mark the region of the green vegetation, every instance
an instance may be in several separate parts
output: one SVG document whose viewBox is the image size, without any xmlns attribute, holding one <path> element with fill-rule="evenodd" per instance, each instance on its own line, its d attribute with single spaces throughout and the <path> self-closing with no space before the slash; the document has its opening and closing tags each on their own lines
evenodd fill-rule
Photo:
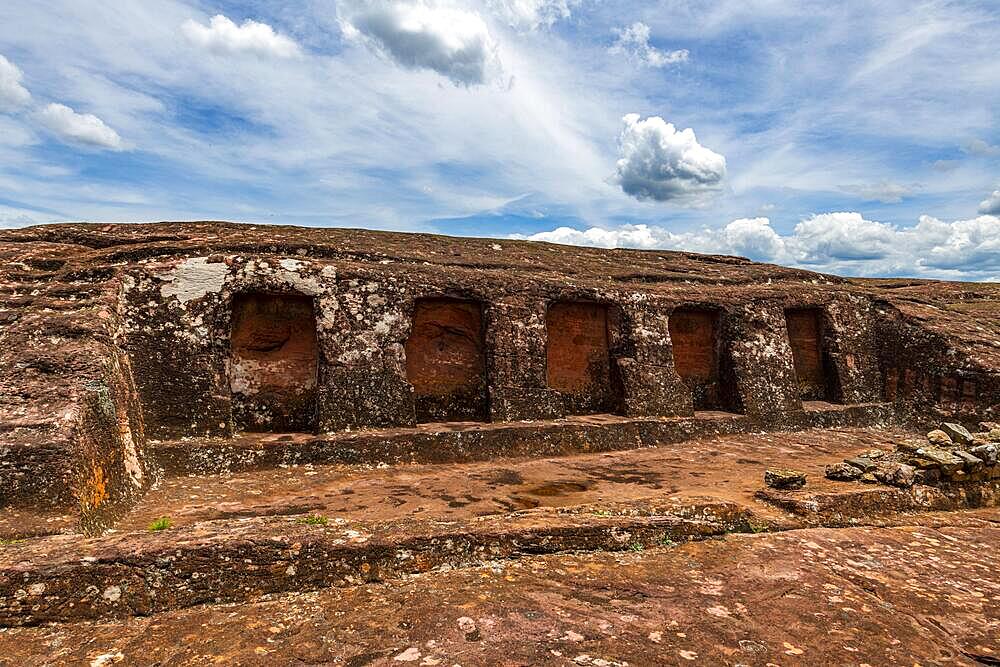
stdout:
<svg viewBox="0 0 1000 667">
<path fill-rule="evenodd" d="M 172 524 L 172 520 L 168 517 L 161 517 L 151 522 L 148 528 L 149 532 L 156 532 L 165 530 L 170 528 Z"/>
<path fill-rule="evenodd" d="M 323 526 L 327 525 L 328 521 L 327 517 L 316 515 L 310 515 L 305 517 L 299 518 L 297 522 L 304 525 Z"/>
</svg>

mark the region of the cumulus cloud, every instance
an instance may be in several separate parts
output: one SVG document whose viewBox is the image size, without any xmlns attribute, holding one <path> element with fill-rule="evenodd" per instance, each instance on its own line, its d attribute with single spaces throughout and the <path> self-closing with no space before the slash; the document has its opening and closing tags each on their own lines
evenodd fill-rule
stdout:
<svg viewBox="0 0 1000 667">
<path fill-rule="evenodd" d="M 512 26 L 516 28 L 533 30 L 541 26 L 550 26 L 558 21 L 570 17 L 573 7 L 579 4 L 579 0 L 490 0 L 490 6 L 496 14 Z"/>
<path fill-rule="evenodd" d="M 640 200 L 671 201 L 689 201 L 696 200 L 718 189 L 726 173 L 726 161 L 723 156 L 699 144 L 693 130 L 688 128 L 678 132 L 673 125 L 656 116 L 641 120 L 639 114 L 628 114 L 623 119 L 624 125 L 619 142 L 620 154 L 614 179 L 626 193 Z"/>
<path fill-rule="evenodd" d="M 593 227 L 582 231 L 567 227 L 563 227 L 529 236 L 514 236 L 525 240 L 608 248 L 623 247 L 647 249 L 667 249 L 746 256 L 759 261 L 772 261 L 786 253 L 785 240 L 771 228 L 768 218 L 738 219 L 719 229 L 707 229 L 676 233 L 655 225 L 639 224 L 628 224 L 609 229 Z"/>
<path fill-rule="evenodd" d="M 976 139 L 969 142 L 963 146 L 962 150 L 971 155 L 992 157 L 995 156 L 1000 156 L 1000 146 L 992 145 L 980 139 Z"/>
<path fill-rule="evenodd" d="M 207 27 L 191 19 L 181 25 L 182 33 L 193 43 L 201 47 L 220 53 L 252 53 L 260 56 L 280 58 L 296 58 L 301 52 L 297 43 L 290 38 L 276 33 L 270 25 L 246 19 L 240 26 L 222 14 L 212 17 Z"/>
<path fill-rule="evenodd" d="M 785 250 L 785 241 L 770 225 L 769 219 L 765 217 L 738 219 L 731 222 L 722 230 L 720 247 L 725 248 L 727 252 L 757 259 L 771 259 L 781 256 Z"/>
<path fill-rule="evenodd" d="M 31 98 L 29 91 L 22 85 L 22 73 L 20 69 L 2 55 L 0 55 L 0 110 L 13 110 L 27 104 Z"/>
<path fill-rule="evenodd" d="M 582 230 L 565 227 L 518 238 L 584 246 L 683 250 L 699 252 L 742 255 L 752 259 L 848 275 L 885 276 L 919 276 L 964 279 L 990 279 L 1000 271 L 1000 217 L 986 214 L 973 219 L 948 222 L 923 215 L 916 226 L 904 228 L 866 219 L 857 212 L 835 212 L 813 215 L 798 223 L 789 235 L 778 234 L 770 225 L 768 218 L 737 219 L 720 228 L 675 233 L 658 226 L 644 224 Z"/>
<path fill-rule="evenodd" d="M 896 233 L 892 226 L 882 223 L 864 219 L 860 213 L 852 212 L 836 212 L 815 215 L 797 224 L 794 230 L 794 239 L 799 252 L 798 263 L 824 264 L 837 260 L 870 260 L 883 258 L 889 254 L 896 240 Z"/>
<path fill-rule="evenodd" d="M 470 86 L 484 84 L 500 73 L 500 64 L 497 45 L 484 20 L 479 14 L 454 6 L 426 0 L 395 2 L 384 0 L 342 1 L 339 6 L 341 26 L 346 37 L 366 44 L 385 57 L 406 68 L 432 70 L 451 80 L 457 86 Z"/>
<path fill-rule="evenodd" d="M 684 49 L 669 51 L 663 51 L 649 44 L 650 32 L 650 27 L 642 22 L 636 22 L 631 25 L 614 31 L 618 37 L 609 49 L 612 53 L 620 53 L 644 65 L 657 68 L 688 61 L 689 51 Z"/>
<path fill-rule="evenodd" d="M 982 214 L 1000 215 L 1000 189 L 992 191 L 992 194 L 980 203 L 977 211 Z"/>
<path fill-rule="evenodd" d="M 48 105 L 38 113 L 39 121 L 57 136 L 66 141 L 116 151 L 120 151 L 126 149 L 124 143 L 116 131 L 109 127 L 99 118 L 92 114 L 79 114 L 66 105 L 53 103 Z"/>
<path fill-rule="evenodd" d="M 878 183 L 843 186 L 841 189 L 845 191 L 856 195 L 867 201 L 878 201 L 884 203 L 900 203 L 904 198 L 913 194 L 915 187 L 901 184 L 889 181 L 882 181 Z"/>
</svg>

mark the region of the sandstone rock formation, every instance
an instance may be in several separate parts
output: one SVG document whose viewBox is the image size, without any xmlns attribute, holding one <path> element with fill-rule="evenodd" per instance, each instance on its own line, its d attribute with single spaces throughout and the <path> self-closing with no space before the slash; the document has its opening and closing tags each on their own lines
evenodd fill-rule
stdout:
<svg viewBox="0 0 1000 667">
<path fill-rule="evenodd" d="M 339 433 L 414 426 L 423 421 L 503 423 L 602 413 L 639 421 L 601 431 L 605 448 L 626 448 L 638 423 L 661 440 L 671 428 L 689 432 L 718 430 L 720 423 L 697 418 L 710 412 L 732 416 L 739 428 L 776 428 L 815 423 L 823 405 L 853 406 L 865 420 L 912 419 L 934 414 L 960 420 L 995 418 L 1000 402 L 1000 327 L 996 319 L 997 287 L 910 281 L 860 281 L 753 263 L 743 259 L 661 251 L 599 250 L 530 243 L 344 230 L 249 226 L 219 222 L 149 225 L 56 225 L 0 232 L 3 286 L 3 440 L 0 449 L 0 505 L 75 509 L 87 530 L 106 528 L 145 491 L 156 473 L 156 443 L 200 436 L 226 439 L 245 431 Z M 506 435 L 483 435 L 480 447 L 503 450 Z M 438 455 L 476 458 L 472 451 Z"/>
</svg>

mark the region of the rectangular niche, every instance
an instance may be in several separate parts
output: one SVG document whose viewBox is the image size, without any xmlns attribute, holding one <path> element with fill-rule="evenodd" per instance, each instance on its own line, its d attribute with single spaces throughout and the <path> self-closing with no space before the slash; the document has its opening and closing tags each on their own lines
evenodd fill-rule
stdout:
<svg viewBox="0 0 1000 667">
<path fill-rule="evenodd" d="M 564 394 L 567 414 L 587 414 L 612 413 L 620 410 L 620 389 L 612 376 L 610 346 L 608 307 L 603 304 L 587 302 L 558 302 L 549 306 L 546 317 L 547 343 L 546 348 L 547 386 Z"/>
<path fill-rule="evenodd" d="M 801 399 L 833 402 L 837 400 L 836 382 L 826 354 L 822 310 L 815 308 L 799 308 L 785 310 L 786 323 Z"/>
<path fill-rule="evenodd" d="M 735 384 L 728 358 L 724 352 L 720 334 L 720 312 L 699 308 L 678 308 L 671 313 L 668 322 L 675 369 L 686 386 L 690 389 L 695 410 L 713 410 L 738 412 L 738 402 L 733 395 Z"/>
<path fill-rule="evenodd" d="M 482 304 L 476 301 L 453 299 L 420 299 L 415 305 L 410 335 L 405 344 L 407 381 L 413 386 L 417 422 L 486 421 L 488 413 L 488 390 L 487 386 Z"/>
<path fill-rule="evenodd" d="M 248 431 L 283 432 L 312 432 L 316 430 L 318 357 L 316 318 L 312 299 L 303 295 L 247 293 L 235 296 L 233 303 L 229 378 L 233 401 L 233 413 L 237 428 Z"/>
</svg>

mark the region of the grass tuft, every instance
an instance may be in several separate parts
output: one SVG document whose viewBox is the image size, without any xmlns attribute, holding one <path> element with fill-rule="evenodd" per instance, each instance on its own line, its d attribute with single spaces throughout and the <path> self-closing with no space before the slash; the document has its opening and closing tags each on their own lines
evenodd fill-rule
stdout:
<svg viewBox="0 0 1000 667">
<path fill-rule="evenodd" d="M 297 519 L 297 522 L 304 525 L 323 526 L 327 525 L 328 521 L 327 517 L 316 515 L 311 515 Z"/>
<path fill-rule="evenodd" d="M 149 524 L 148 529 L 151 532 L 156 532 L 165 530 L 170 528 L 172 524 L 172 520 L 168 517 L 160 517 Z"/>
</svg>

